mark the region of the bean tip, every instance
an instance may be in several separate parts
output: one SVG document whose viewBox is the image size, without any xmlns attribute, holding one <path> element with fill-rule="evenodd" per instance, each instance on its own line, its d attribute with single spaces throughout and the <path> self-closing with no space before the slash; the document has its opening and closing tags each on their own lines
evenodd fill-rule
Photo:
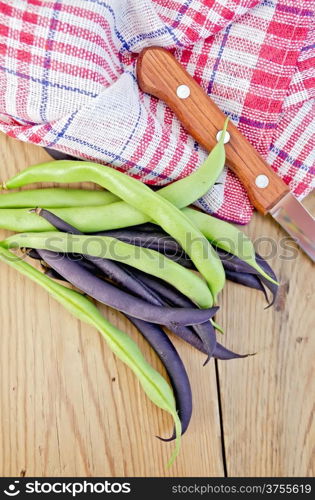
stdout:
<svg viewBox="0 0 315 500">
<path fill-rule="evenodd" d="M 203 362 L 203 367 L 205 367 L 209 362 L 211 358 L 209 355 L 208 355 L 204 363 Z"/>
<path fill-rule="evenodd" d="M 258 355 L 258 352 L 253 352 L 255 353 L 250 353 L 244 356 L 245 357 L 252 357 Z"/>
<path fill-rule="evenodd" d="M 164 442 L 170 442 L 175 440 L 176 439 L 176 435 L 175 433 L 169 438 L 164 438 L 160 436 L 156 435 L 155 437 L 161 441 Z"/>
<path fill-rule="evenodd" d="M 224 124 L 223 131 L 224 132 L 226 132 L 229 121 L 229 117 L 226 117 Z"/>
<path fill-rule="evenodd" d="M 29 210 L 29 213 L 33 213 L 39 216 L 41 215 L 42 209 L 43 208 L 37 207 L 35 208 L 33 208 Z"/>
<path fill-rule="evenodd" d="M 272 301 L 267 304 L 264 308 L 264 310 L 267 310 L 274 305 L 275 299 L 272 300 Z"/>
<path fill-rule="evenodd" d="M 0 183 L 0 190 L 8 190 L 6 183 L 7 182 L 2 182 L 4 183 Z"/>
</svg>

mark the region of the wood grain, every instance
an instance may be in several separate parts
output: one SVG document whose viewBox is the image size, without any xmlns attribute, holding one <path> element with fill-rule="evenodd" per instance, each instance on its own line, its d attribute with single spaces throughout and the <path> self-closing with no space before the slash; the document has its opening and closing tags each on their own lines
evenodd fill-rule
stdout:
<svg viewBox="0 0 315 500">
<path fill-rule="evenodd" d="M 223 466 L 215 368 L 213 362 L 203 369 L 204 357 L 179 341 L 175 342 L 186 364 L 191 380 L 194 397 L 194 414 L 190 430 L 183 440 L 182 453 L 171 470 L 165 468 L 173 446 L 155 439 L 155 435 L 169 436 L 172 431 L 172 422 L 164 412 L 155 408 L 146 397 L 130 370 L 114 357 L 96 330 L 77 321 L 40 288 L 0 262 L 0 335 L 0 475 L 57 476 L 223 476 Z M 1 181 L 27 166 L 49 158 L 41 149 L 20 143 L 1 135 Z M 132 326 L 117 313 L 104 307 L 103 311 L 113 323 L 131 334 L 152 364 L 163 372 L 160 364 L 151 350 Z M 7 233 L 0 231 L 1 240 Z"/>
<path fill-rule="evenodd" d="M 216 143 L 217 132 L 222 129 L 226 117 L 208 95 L 180 64 L 169 51 L 159 47 L 151 47 L 143 50 L 138 59 L 137 70 L 138 81 L 142 90 L 164 100 L 175 113 L 186 129 L 206 150 L 210 151 Z M 230 141 L 226 146 L 226 153 L 227 163 L 243 183 L 253 204 L 260 212 L 264 214 L 279 201 L 288 190 L 288 187 L 267 164 L 260 155 L 234 125 L 230 122 L 227 129 L 231 136 Z M 190 97 L 181 100 L 176 93 L 178 85 L 187 85 L 190 89 Z M 256 177 L 263 174 L 269 178 L 269 185 L 264 188 L 257 187 L 255 183 Z"/>
<path fill-rule="evenodd" d="M 228 283 L 220 299 L 221 311 L 218 321 L 225 327 L 224 345 L 242 352 L 258 352 L 256 356 L 247 359 L 218 363 L 219 386 L 222 405 L 224 437 L 220 429 L 216 373 L 214 363 L 202 368 L 203 357 L 178 340 L 176 344 L 188 368 L 194 396 L 194 414 L 191 427 L 183 440 L 183 451 L 171 471 L 164 468 L 171 451 L 171 445 L 159 442 L 154 434 L 169 435 L 172 427 L 170 419 L 147 400 L 130 370 L 114 357 L 96 330 L 77 321 L 36 285 L 0 263 L 0 475 L 55 476 L 223 476 L 222 441 L 225 447 L 227 473 L 231 476 L 314 476 L 314 428 L 313 421 L 314 381 L 314 267 L 301 252 L 296 259 L 286 261 L 275 255 L 272 262 L 283 283 L 282 293 L 275 309 L 264 310 L 264 299 L 258 292 Z M 38 163 L 48 158 L 41 149 L 20 143 L 1 135 L 1 181 L 27 165 Z M 285 235 L 272 220 L 256 215 L 246 230 L 254 237 L 271 238 L 283 244 Z M 160 363 L 132 326 L 118 314 L 104 307 L 103 311 L 112 322 L 130 333 L 155 367 L 163 372 Z M 262 253 L 271 246 L 267 241 L 256 241 Z M 307 201 L 308 208 L 315 213 L 314 198 Z M 7 233 L 0 231 L 1 239 Z"/>
<path fill-rule="evenodd" d="M 254 220 L 245 230 L 256 241 L 256 245 L 263 255 L 275 254 L 271 262 L 282 284 L 279 297 L 274 308 L 264 311 L 264 300 L 259 293 L 231 284 L 225 288 L 222 297 L 222 307 L 218 319 L 226 330 L 226 344 L 238 352 L 255 352 L 258 354 L 243 361 L 219 362 L 219 375 L 223 412 L 223 423 L 228 476 L 314 476 L 315 470 L 314 452 L 315 434 L 314 417 L 315 369 L 315 316 L 314 312 L 315 300 L 314 264 L 289 240 L 283 230 L 269 217 L 264 218 L 257 215 Z M 311 213 L 315 214 L 315 197 L 307 199 L 305 204 Z M 287 245 L 291 249 L 286 251 L 281 249 Z"/>
</svg>

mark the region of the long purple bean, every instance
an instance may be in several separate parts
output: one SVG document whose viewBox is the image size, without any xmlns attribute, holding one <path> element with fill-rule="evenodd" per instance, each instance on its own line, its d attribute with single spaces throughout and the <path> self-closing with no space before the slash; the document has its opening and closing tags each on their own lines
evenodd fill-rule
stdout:
<svg viewBox="0 0 315 500">
<path fill-rule="evenodd" d="M 135 274 L 139 280 L 150 288 L 158 293 L 162 297 L 166 299 L 170 306 L 191 307 L 193 306 L 191 301 L 171 287 L 161 282 L 160 280 L 154 279 L 144 273 L 136 270 Z M 210 321 L 198 325 L 194 325 L 193 329 L 202 342 L 205 350 L 207 354 L 207 358 L 204 364 L 205 365 L 213 354 L 216 344 L 216 338 L 215 329 Z M 180 331 L 177 327 L 174 331 L 172 327 L 173 332 L 180 335 Z M 213 308 L 213 317 L 219 308 Z"/>
<path fill-rule="evenodd" d="M 264 276 L 259 276 L 260 279 L 263 285 L 267 287 L 270 291 L 272 295 L 272 299 L 269 303 L 268 307 L 272 306 L 274 303 L 276 299 L 279 287 L 275 284 L 266 279 Z M 273 279 L 277 281 L 277 277 L 271 267 L 268 263 L 263 257 L 256 253 L 256 259 L 258 263 L 268 275 L 272 277 Z"/>
<path fill-rule="evenodd" d="M 164 298 L 171 307 L 175 305 L 179 307 L 196 307 L 190 299 L 186 297 L 178 291 L 173 287 L 163 282 L 157 278 L 154 278 L 147 274 L 137 269 L 133 269 L 132 271 L 135 276 L 143 283 L 156 292 L 159 296 Z"/>
<path fill-rule="evenodd" d="M 148 233 L 146 232 L 124 229 L 119 229 L 115 230 L 112 230 L 95 233 L 95 235 L 100 236 L 108 236 L 113 237 L 125 242 L 142 247 L 150 248 L 158 251 L 162 253 L 179 254 L 183 253 L 183 250 L 176 240 L 171 237 L 164 232 L 157 231 Z"/>
<path fill-rule="evenodd" d="M 148 242 L 156 248 L 174 255 L 175 249 L 178 256 L 185 257 L 182 247 L 171 237 L 160 228 L 154 224 L 150 223 L 146 223 L 137 226 L 133 226 L 127 229 L 119 229 L 95 234 L 111 234 L 118 239 L 128 239 L 138 245 L 141 246 Z M 215 248 L 221 259 L 224 266 L 227 270 L 238 272 L 242 272 L 259 275 L 258 271 L 235 255 L 229 253 L 216 246 Z M 256 261 L 268 275 L 277 281 L 277 277 L 271 267 L 265 259 L 256 252 Z"/>
<path fill-rule="evenodd" d="M 187 260 L 184 265 L 193 268 L 193 263 L 185 253 L 180 245 L 175 240 L 162 230 L 158 231 L 156 226 L 149 223 L 141 226 L 123 229 L 94 233 L 98 235 L 108 235 L 129 243 L 143 247 L 151 248 L 159 251 L 175 259 L 181 259 L 183 262 Z M 226 270 L 234 272 L 253 274 L 260 276 L 257 270 L 256 270 L 246 262 L 236 256 L 216 247 L 216 250 Z M 256 253 L 256 260 L 266 273 L 275 280 L 277 280 L 275 273 L 265 259 Z M 265 277 L 263 281 L 268 281 Z M 273 286 L 277 288 L 278 285 Z"/>
<path fill-rule="evenodd" d="M 172 308 L 155 306 L 122 290 L 107 282 L 99 278 L 81 266 L 80 263 L 73 261 L 65 255 L 60 255 L 60 259 L 56 259 L 56 253 L 44 250 L 38 250 L 38 252 L 46 263 L 73 285 L 100 302 L 134 317 L 158 324 L 180 324 L 187 325 L 203 323 L 211 318 L 212 310 L 200 309 Z"/>
<path fill-rule="evenodd" d="M 189 269 L 196 269 L 194 264 L 175 239 L 171 238 L 166 232 L 144 232 L 132 230 L 126 229 L 121 229 L 92 233 L 97 236 L 108 236 L 116 238 L 123 242 L 150 249 L 157 251 L 181 265 Z"/>
<path fill-rule="evenodd" d="M 190 269 L 195 269 L 193 262 L 189 258 L 178 243 L 166 233 L 161 230 L 158 232 L 156 226 L 148 224 L 141 228 L 135 229 L 135 227 L 95 233 L 97 235 L 111 236 L 128 243 L 158 251 L 181 265 Z M 242 285 L 257 289 L 263 292 L 270 307 L 274 302 L 278 288 L 276 284 L 272 283 L 261 275 L 250 265 L 236 256 L 225 251 L 219 248 L 215 248 L 221 260 L 225 270 L 227 278 Z M 276 281 L 276 276 L 269 264 L 258 254 L 256 254 L 256 260 L 265 271 Z M 242 278 L 232 273 L 256 275 L 258 279 L 247 277 Z M 265 286 L 272 292 L 272 299 L 270 303 L 266 294 Z M 253 286 L 255 282 L 257 286 Z"/>
<path fill-rule="evenodd" d="M 201 352 L 205 354 L 209 355 L 202 341 L 198 335 L 194 332 L 193 327 L 186 326 L 180 325 L 167 325 L 168 329 L 177 336 L 187 343 Z M 213 353 L 213 357 L 219 359 L 226 360 L 230 359 L 247 357 L 249 355 L 241 355 L 233 352 L 227 349 L 217 342 L 214 348 Z M 67 281 L 64 277 L 60 276 L 54 269 L 48 268 L 46 272 L 51 274 L 51 278 Z M 42 259 L 41 255 L 39 259 Z M 79 263 L 82 265 L 82 262 Z"/>
<path fill-rule="evenodd" d="M 240 258 L 235 255 L 229 253 L 217 247 L 215 247 L 216 250 L 225 268 L 226 269 L 232 271 L 253 274 L 260 276 L 259 272 L 251 266 L 245 261 L 241 260 Z M 274 272 L 270 266 L 267 262 L 263 257 L 256 253 L 255 256 L 257 262 L 268 275 L 275 280 L 278 280 Z"/>
<path fill-rule="evenodd" d="M 97 267 L 110 279 L 121 286 L 126 290 L 157 306 L 162 305 L 157 296 L 148 289 L 142 286 L 142 285 L 128 266 L 120 265 L 109 259 L 104 259 L 86 255 L 85 258 Z M 82 233 L 74 227 L 64 221 L 50 211 L 43 209 L 37 209 L 36 213 L 47 220 L 49 222 L 58 230 L 67 233 L 81 235 Z M 192 301 L 190 307 L 195 308 Z"/>
<path fill-rule="evenodd" d="M 158 355 L 166 369 L 170 379 L 173 388 L 178 412 L 182 426 L 182 435 L 187 429 L 191 420 L 192 410 L 192 394 L 189 379 L 183 363 L 177 351 L 171 341 L 162 329 L 157 325 L 148 323 L 144 321 L 127 316 L 130 320 L 146 339 Z M 159 438 L 165 441 L 170 441 L 176 438 L 175 431 L 170 439 Z"/>
<path fill-rule="evenodd" d="M 172 329 L 173 333 L 187 343 L 204 354 L 208 354 L 200 338 L 196 334 L 191 327 L 183 327 L 179 326 Z M 213 357 L 220 360 L 226 360 L 240 358 L 244 358 L 250 356 L 250 354 L 243 355 L 235 353 L 227 349 L 219 343 L 217 342 L 213 352 Z"/>
<path fill-rule="evenodd" d="M 87 260 L 81 255 L 77 255 L 68 253 L 67 256 L 70 259 L 77 262 L 80 262 L 83 267 L 89 271 L 94 273 L 97 274 L 97 267 Z M 37 250 L 33 249 L 26 249 L 26 255 L 32 259 L 41 261 L 42 259 Z M 45 273 L 51 277 L 53 276 L 53 273 Z M 60 258 L 59 254 L 56 254 L 56 258 L 58 259 Z"/>
<path fill-rule="evenodd" d="M 276 281 L 277 281 L 277 277 L 270 265 L 268 263 L 260 254 L 256 253 L 256 261 L 265 272 Z"/>
<path fill-rule="evenodd" d="M 133 271 L 134 275 L 144 284 L 148 286 L 150 289 L 155 291 L 164 299 L 166 299 L 170 306 L 193 307 L 192 302 L 174 289 L 158 280 L 154 279 L 142 272 L 137 270 Z M 216 337 L 215 330 L 211 322 L 207 321 L 208 322 L 193 326 L 193 330 L 201 340 L 207 354 L 207 358 L 204 364 L 205 366 L 207 364 L 213 354 L 216 344 Z M 219 308 L 213 308 L 213 317 Z M 176 329 L 176 332 L 172 327 L 172 331 L 178 334 L 180 330 Z"/>
<path fill-rule="evenodd" d="M 130 267 L 122 264 L 118 265 L 105 259 L 91 257 L 91 261 L 101 269 L 105 274 L 118 284 L 152 304 L 160 306 L 166 306 L 168 301 L 169 306 L 178 306 L 181 308 L 191 308 L 195 310 L 195 306 L 191 301 L 174 289 L 136 269 L 130 269 Z M 196 333 L 202 341 L 208 355 L 205 365 L 208 362 L 213 353 L 216 343 L 216 338 L 215 331 L 211 323 L 208 321 L 200 324 L 195 330 Z M 36 211 L 58 229 L 65 232 L 78 234 L 78 230 L 62 220 L 47 210 Z M 124 235 L 129 238 L 129 232 L 119 230 L 111 232 L 115 237 Z M 212 308 L 212 318 L 216 312 L 218 308 Z M 140 234 L 136 231 L 135 234 Z M 165 297 L 167 302 L 165 304 Z"/>
<path fill-rule="evenodd" d="M 254 355 L 252 354 L 241 355 L 236 353 L 235 353 L 221 345 L 222 344 L 217 343 L 213 355 L 214 358 L 221 360 L 228 360 L 241 358 L 245 358 Z"/>
</svg>

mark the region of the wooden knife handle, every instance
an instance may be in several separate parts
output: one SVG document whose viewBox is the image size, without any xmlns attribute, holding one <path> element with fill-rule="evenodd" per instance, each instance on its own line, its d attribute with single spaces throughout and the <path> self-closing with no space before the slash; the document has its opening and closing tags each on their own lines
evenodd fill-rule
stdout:
<svg viewBox="0 0 315 500">
<path fill-rule="evenodd" d="M 137 72 L 139 86 L 143 91 L 163 100 L 175 113 L 188 132 L 207 150 L 211 150 L 216 143 L 217 132 L 222 129 L 226 117 L 206 93 L 181 65 L 169 51 L 158 47 L 150 47 L 142 51 L 138 59 Z M 290 189 L 268 165 L 260 155 L 234 125 L 230 122 L 227 129 L 230 134 L 230 140 L 226 145 L 227 164 L 239 178 L 245 187 L 252 203 L 261 213 L 266 214 Z M 185 97 L 185 89 L 187 95 L 187 88 L 181 88 L 183 95 L 177 88 L 181 85 L 186 85 L 190 91 L 189 97 Z"/>
</svg>

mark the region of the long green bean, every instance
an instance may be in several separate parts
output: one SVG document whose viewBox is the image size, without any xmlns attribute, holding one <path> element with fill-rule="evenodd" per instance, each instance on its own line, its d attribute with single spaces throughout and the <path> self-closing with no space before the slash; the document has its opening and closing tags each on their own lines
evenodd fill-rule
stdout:
<svg viewBox="0 0 315 500">
<path fill-rule="evenodd" d="M 153 191 L 147 186 L 137 180 L 109 167 L 98 164 L 87 162 L 56 161 L 27 168 L 6 183 L 6 187 L 11 189 L 38 182 L 60 182 L 65 183 L 90 181 L 98 184 L 107 189 L 141 212 L 145 214 L 157 223 L 169 234 L 174 237 L 191 258 L 199 272 L 205 277 L 215 301 L 218 293 L 222 290 L 225 280 L 225 275 L 223 267 L 219 258 L 209 242 L 189 219 L 169 201 Z"/>
<path fill-rule="evenodd" d="M 220 175 L 224 167 L 226 157 L 224 143 L 225 132 L 228 124 L 229 119 L 227 118 L 224 124 L 223 131 L 218 142 L 202 165 L 194 172 L 188 176 L 164 187 L 158 191 L 158 193 L 178 208 L 183 208 L 193 203 L 209 191 Z"/>
<path fill-rule="evenodd" d="M 98 257 L 106 258 L 124 263 L 164 280 L 176 288 L 190 299 L 201 308 L 207 308 L 212 307 L 213 303 L 212 294 L 204 281 L 199 276 L 158 252 L 154 250 L 143 248 L 126 243 L 111 237 L 72 235 L 56 231 L 45 233 L 25 233 L 14 235 L 8 238 L 3 242 L 3 246 L 10 248 L 28 248 L 48 250 L 55 252 L 64 252 L 87 255 Z"/>
<path fill-rule="evenodd" d="M 60 303 L 76 317 L 98 329 L 101 334 L 117 357 L 130 367 L 137 377 L 147 395 L 155 405 L 171 414 L 174 420 L 176 432 L 176 446 L 168 465 L 171 465 L 178 454 L 180 446 L 181 424 L 176 409 L 176 405 L 173 391 L 166 381 L 144 358 L 137 344 L 126 334 L 117 328 L 104 318 L 100 312 L 91 301 L 79 293 L 63 286 L 55 282 L 30 265 L 19 258 L 0 244 L 0 259 L 41 286 L 47 291 Z"/>
<path fill-rule="evenodd" d="M 35 206 L 39 206 L 43 208 L 56 208 L 67 207 L 90 206 L 95 206 L 106 205 L 119 200 L 116 196 L 109 191 L 76 189 L 44 188 L 45 189 L 27 190 L 2 194 L 0 194 L 0 209 L 5 208 L 31 208 Z"/>
<path fill-rule="evenodd" d="M 115 202 L 109 205 L 94 207 L 51 208 L 50 211 L 59 217 L 85 233 L 90 233 L 126 227 L 147 222 L 150 220 L 148 216 L 124 202 Z M 55 229 L 51 225 L 34 214 L 30 212 L 28 208 L 22 209 L 0 209 L 0 228 L 20 232 L 29 232 L 50 231 Z"/>
<path fill-rule="evenodd" d="M 247 237 L 245 233 L 239 230 L 236 226 L 212 216 L 187 207 L 182 210 L 198 228 L 210 242 L 214 244 L 218 247 L 238 257 L 256 270 L 270 282 L 277 284 L 275 280 L 265 272 L 261 266 L 256 262 L 255 250 L 252 241 Z"/>
<path fill-rule="evenodd" d="M 114 194 L 107 191 L 102 191 L 75 189 L 45 188 L 43 189 L 21 191 L 13 193 L 0 194 L 0 208 L 25 208 L 37 206 L 44 208 L 60 208 L 84 206 L 93 206 L 106 205 L 120 200 Z M 219 141 L 201 166 L 192 174 L 176 182 L 177 189 L 175 190 L 172 184 L 163 188 L 163 197 L 167 199 L 170 193 L 172 203 L 177 207 L 186 206 L 194 202 L 209 190 L 213 185 L 219 176 L 223 169 L 225 162 L 224 133 L 222 133 Z M 229 121 L 227 117 L 225 122 L 223 131 L 225 132 Z"/>
<path fill-rule="evenodd" d="M 122 228 L 144 223 L 150 220 L 144 214 L 123 202 L 116 202 L 106 206 L 94 207 L 83 207 L 59 209 L 50 209 L 54 214 L 85 233 L 90 233 Z M 270 278 L 256 261 L 254 247 L 251 241 L 243 232 L 233 225 L 209 215 L 190 208 L 184 208 L 183 211 L 209 241 L 218 247 L 240 258 L 255 269 L 268 280 L 274 283 L 274 279 Z M 56 229 L 46 221 L 25 209 L 0 209 L 0 228 L 18 232 L 47 232 Z"/>
</svg>

